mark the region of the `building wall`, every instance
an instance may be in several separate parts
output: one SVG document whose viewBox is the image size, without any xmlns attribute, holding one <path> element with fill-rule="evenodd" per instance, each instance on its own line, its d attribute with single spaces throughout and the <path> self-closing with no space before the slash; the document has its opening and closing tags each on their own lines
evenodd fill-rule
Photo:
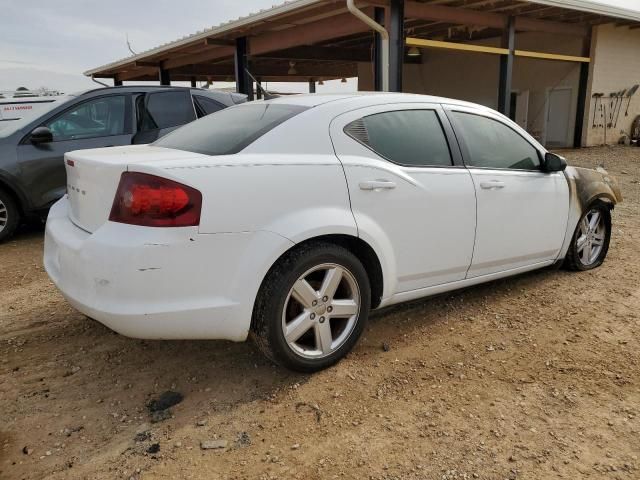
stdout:
<svg viewBox="0 0 640 480">
<path fill-rule="evenodd" d="M 618 27 L 606 24 L 594 28 L 592 48 L 592 62 L 591 66 L 589 100 L 585 127 L 586 145 L 591 146 L 605 144 L 605 131 L 604 127 L 593 128 L 593 120 L 595 101 L 591 96 L 595 93 L 604 93 L 606 98 L 612 93 L 631 88 L 634 84 L 640 84 L 640 29 L 633 30 L 626 27 Z M 611 144 L 617 143 L 622 135 L 629 132 L 633 121 L 640 113 L 640 91 L 631 100 L 629 111 L 629 116 L 625 116 L 628 99 L 624 100 L 616 128 L 607 129 L 607 136 L 606 143 Z M 609 123 L 610 99 L 604 98 L 604 104 L 607 109 L 607 117 L 606 122 L 597 121 L 597 125 Z M 596 111 L 596 120 L 601 112 Z"/>
</svg>

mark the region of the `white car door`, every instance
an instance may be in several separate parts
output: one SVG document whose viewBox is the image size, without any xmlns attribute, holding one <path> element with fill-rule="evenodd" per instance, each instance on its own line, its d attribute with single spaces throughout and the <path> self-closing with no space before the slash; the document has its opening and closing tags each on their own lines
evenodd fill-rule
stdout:
<svg viewBox="0 0 640 480">
<path fill-rule="evenodd" d="M 441 105 L 414 103 L 371 106 L 338 116 L 331 124 L 330 130 L 336 153 L 343 164 L 348 184 L 352 209 L 361 238 L 378 248 L 389 261 L 393 285 L 386 285 L 385 292 L 392 294 L 405 292 L 464 279 L 471 262 L 475 230 L 475 194 L 471 176 L 461 163 L 461 155 L 448 120 Z"/>
<path fill-rule="evenodd" d="M 566 233 L 569 208 L 569 197 L 568 184 L 563 172 L 549 173 L 542 171 L 542 154 L 518 127 L 495 114 L 455 107 L 447 108 L 447 113 L 453 125 L 463 153 L 464 161 L 473 178 L 477 200 L 477 231 L 472 264 L 468 274 L 469 278 L 540 264 L 557 259 Z"/>
</svg>

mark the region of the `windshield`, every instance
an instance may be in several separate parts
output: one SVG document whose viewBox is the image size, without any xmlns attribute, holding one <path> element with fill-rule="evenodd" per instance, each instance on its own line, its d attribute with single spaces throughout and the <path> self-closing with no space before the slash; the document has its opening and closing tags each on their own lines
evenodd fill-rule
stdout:
<svg viewBox="0 0 640 480">
<path fill-rule="evenodd" d="M 72 100 L 76 96 L 70 95 L 66 95 L 57 98 L 55 101 L 45 104 L 41 107 L 31 112 L 25 113 L 25 116 L 18 120 L 6 121 L 0 121 L 0 137 L 5 137 L 10 135 L 21 129 L 25 126 L 38 119 L 37 118 L 45 115 L 49 112 Z"/>
<path fill-rule="evenodd" d="M 252 103 L 232 107 L 210 115 L 184 126 L 155 142 L 155 146 L 170 148 L 208 155 L 226 155 L 238 153 L 259 138 L 277 126 L 308 108 L 303 106 L 265 103 Z"/>
</svg>

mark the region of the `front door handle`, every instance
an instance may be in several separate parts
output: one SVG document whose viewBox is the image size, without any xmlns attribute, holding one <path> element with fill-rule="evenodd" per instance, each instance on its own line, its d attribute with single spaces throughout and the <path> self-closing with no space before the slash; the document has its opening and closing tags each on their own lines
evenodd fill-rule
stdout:
<svg viewBox="0 0 640 480">
<path fill-rule="evenodd" d="M 362 190 L 374 191 L 385 190 L 390 190 L 396 188 L 396 184 L 394 182 L 383 180 L 377 180 L 373 181 L 365 181 L 359 183 L 359 188 Z"/>
<path fill-rule="evenodd" d="M 480 185 L 481 188 L 487 190 L 494 190 L 501 189 L 505 187 L 505 183 L 501 181 L 493 180 L 491 181 L 481 182 Z"/>
</svg>

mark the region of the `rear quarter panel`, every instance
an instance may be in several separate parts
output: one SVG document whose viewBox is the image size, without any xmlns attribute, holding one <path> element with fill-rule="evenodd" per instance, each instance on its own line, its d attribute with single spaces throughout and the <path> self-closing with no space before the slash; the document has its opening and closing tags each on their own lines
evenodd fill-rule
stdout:
<svg viewBox="0 0 640 480">
<path fill-rule="evenodd" d="M 286 154 L 262 155 L 238 155 L 215 158 L 215 162 L 208 160 L 181 165 L 163 167 L 164 174 L 200 190 L 203 196 L 203 204 L 199 232 L 204 234 L 267 231 L 276 233 L 295 242 L 299 242 L 311 237 L 329 233 L 358 235 L 350 208 L 348 192 L 342 166 L 334 155 L 292 155 Z M 158 173 L 156 167 L 139 165 L 134 170 L 150 170 L 146 173 Z"/>
<path fill-rule="evenodd" d="M 247 234 L 248 240 L 243 254 L 238 257 L 233 275 L 228 278 L 231 298 L 242 299 L 241 304 L 247 306 L 246 318 L 250 318 L 251 309 L 263 279 L 276 261 L 297 243 L 326 234 L 344 234 L 357 237 L 357 228 L 351 211 L 344 172 L 338 160 L 333 155 L 278 155 L 271 158 L 264 155 L 235 155 L 190 162 L 184 165 L 134 165 L 129 169 L 171 178 L 200 190 L 204 199 L 198 233 L 202 236 L 221 236 Z M 207 268 L 220 268 L 210 258 L 202 257 L 202 264 Z"/>
</svg>

